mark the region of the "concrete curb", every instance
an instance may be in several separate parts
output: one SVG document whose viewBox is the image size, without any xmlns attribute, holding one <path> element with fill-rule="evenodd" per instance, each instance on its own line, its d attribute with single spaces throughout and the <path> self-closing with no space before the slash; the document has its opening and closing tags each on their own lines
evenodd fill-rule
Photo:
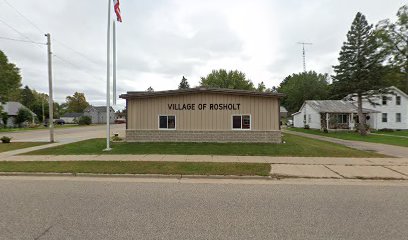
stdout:
<svg viewBox="0 0 408 240">
<path fill-rule="evenodd" d="M 262 180 L 267 180 L 274 179 L 270 176 L 246 176 L 224 175 L 182 175 L 178 174 L 174 175 L 156 174 L 104 174 L 82 173 L 53 173 L 31 172 L 0 172 L 0 176 L 33 176 L 56 177 L 98 177 L 127 178 L 155 178 L 155 179 L 159 178 L 164 179 L 229 179 Z"/>
</svg>

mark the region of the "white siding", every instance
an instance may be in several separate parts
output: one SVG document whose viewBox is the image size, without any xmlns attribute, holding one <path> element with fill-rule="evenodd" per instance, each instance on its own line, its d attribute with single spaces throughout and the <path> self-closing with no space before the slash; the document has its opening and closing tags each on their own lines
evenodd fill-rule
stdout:
<svg viewBox="0 0 408 240">
<path fill-rule="evenodd" d="M 396 95 L 390 94 L 387 95 L 388 99 L 386 105 L 382 105 L 382 98 L 376 98 L 372 100 L 381 105 L 373 105 L 366 101 L 363 102 L 363 108 L 373 109 L 381 113 L 370 113 L 370 119 L 368 123 L 372 128 L 377 129 L 381 129 L 385 128 L 392 129 L 408 129 L 408 98 L 399 92 L 395 91 Z M 382 113 L 387 113 L 387 122 L 382 122 Z M 401 122 L 396 122 L 396 113 L 401 113 Z M 396 96 L 401 96 L 401 104 L 399 105 L 396 104 Z"/>
<path fill-rule="evenodd" d="M 302 128 L 306 125 L 309 125 L 310 128 L 315 129 L 321 129 L 320 114 L 307 103 L 303 105 L 303 107 L 298 111 L 301 112 L 293 116 L 294 122 L 294 127 L 301 128 Z M 306 123 L 304 123 L 305 115 L 306 117 Z"/>
</svg>

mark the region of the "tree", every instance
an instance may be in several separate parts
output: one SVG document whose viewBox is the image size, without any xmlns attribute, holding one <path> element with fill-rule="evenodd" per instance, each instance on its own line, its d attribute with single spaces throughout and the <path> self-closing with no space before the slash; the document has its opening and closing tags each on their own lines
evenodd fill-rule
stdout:
<svg viewBox="0 0 408 240">
<path fill-rule="evenodd" d="M 20 70 L 13 63 L 9 63 L 8 60 L 7 56 L 0 50 L 0 102 L 4 102 L 9 101 L 10 95 L 14 94 L 17 90 L 18 92 L 21 85 L 21 79 Z"/>
<path fill-rule="evenodd" d="M 178 87 L 178 89 L 186 89 L 190 88 L 190 86 L 186 78 L 183 76 L 181 81 Z"/>
<path fill-rule="evenodd" d="M 205 77 L 201 77 L 200 85 L 204 87 L 217 88 L 242 89 L 245 90 L 255 90 L 254 86 L 251 80 L 247 79 L 245 74 L 237 70 L 228 72 L 223 69 L 218 70 L 214 70 L 209 74 Z"/>
<path fill-rule="evenodd" d="M 388 52 L 389 62 L 393 67 L 388 69 L 394 71 L 388 72 L 395 80 L 395 85 L 403 90 L 408 94 L 408 5 L 404 5 L 398 10 L 397 15 L 397 21 L 393 23 L 388 19 L 383 20 L 378 23 L 376 27 L 376 33 L 379 38 L 382 42 L 383 46 Z"/>
<path fill-rule="evenodd" d="M 154 92 L 154 90 L 150 85 L 149 88 L 145 91 L 150 92 Z"/>
<path fill-rule="evenodd" d="M 17 124 L 21 127 L 23 123 L 34 120 L 33 119 L 33 116 L 31 112 L 26 108 L 23 108 L 23 107 L 19 109 L 17 115 L 15 119 L 15 123 Z"/>
<path fill-rule="evenodd" d="M 36 100 L 32 90 L 27 86 L 25 86 L 21 91 L 21 102 L 22 104 L 30 109 L 32 109 L 33 105 L 35 104 L 35 100 Z"/>
<path fill-rule="evenodd" d="M 84 111 L 89 105 L 89 104 L 86 100 L 84 93 L 75 92 L 73 95 L 74 96 L 67 96 L 66 99 L 67 111 L 70 112 L 76 112 L 80 113 Z"/>
<path fill-rule="evenodd" d="M 384 85 L 382 80 L 383 74 L 381 64 L 384 60 L 384 52 L 378 50 L 380 46 L 378 39 L 375 36 L 372 29 L 372 25 L 369 25 L 364 15 L 359 12 L 353 21 L 351 28 L 347 34 L 347 41 L 343 43 L 338 60 L 339 60 L 339 64 L 333 67 L 335 74 L 333 77 L 333 90 L 339 94 L 347 95 L 353 93 L 357 99 L 358 109 L 359 129 L 360 135 L 366 135 L 366 120 L 362 110 L 362 104 L 363 98 L 369 99 L 372 95 L 377 94 Z"/>
<path fill-rule="evenodd" d="M 265 85 L 263 81 L 260 83 L 258 83 L 257 91 L 261 92 L 265 92 L 267 90 Z"/>
<path fill-rule="evenodd" d="M 278 88 L 272 88 L 271 91 L 278 92 L 285 94 L 285 95 L 282 99 L 282 104 L 288 111 L 292 113 L 298 111 L 302 105 L 306 100 L 322 100 L 328 98 L 328 74 L 319 74 L 313 71 L 303 72 L 297 74 L 293 74 L 286 77 L 281 83 Z"/>
</svg>

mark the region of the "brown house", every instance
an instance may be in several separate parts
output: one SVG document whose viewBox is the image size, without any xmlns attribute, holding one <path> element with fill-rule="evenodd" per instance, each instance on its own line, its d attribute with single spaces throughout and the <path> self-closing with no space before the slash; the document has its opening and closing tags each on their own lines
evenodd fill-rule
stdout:
<svg viewBox="0 0 408 240">
<path fill-rule="evenodd" d="M 283 94 L 273 93 L 262 93 L 253 91 L 229 89 L 199 88 L 152 92 L 129 92 L 119 97 L 126 99 L 127 116 L 126 141 L 145 142 L 159 141 L 168 142 L 260 142 L 281 143 L 280 118 L 280 98 Z"/>
</svg>

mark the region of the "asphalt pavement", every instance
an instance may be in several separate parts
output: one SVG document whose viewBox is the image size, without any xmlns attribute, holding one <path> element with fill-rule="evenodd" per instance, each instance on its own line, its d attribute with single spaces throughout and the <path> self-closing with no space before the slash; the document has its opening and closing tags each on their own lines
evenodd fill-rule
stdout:
<svg viewBox="0 0 408 240">
<path fill-rule="evenodd" d="M 212 181 L 165 179 L 102 178 L 57 177 L 0 177 L 0 239 L 189 239 L 359 239 L 406 239 L 408 235 L 408 191 L 406 182 L 357 182 L 341 183 L 331 182 L 271 181 L 237 180 L 224 181 L 218 180 Z"/>
<path fill-rule="evenodd" d="M 106 137 L 106 125 L 102 124 L 101 125 L 85 126 L 70 127 L 62 128 L 58 128 L 54 129 L 55 141 L 59 142 L 66 143 L 89 139 L 94 138 L 101 138 Z M 23 142 L 45 142 L 49 141 L 49 132 L 48 128 L 43 130 L 32 130 L 15 132 L 11 132 L 3 133 L 5 135 L 12 137 L 12 141 Z M 111 124 L 111 133 L 117 133 L 124 138 L 125 132 L 125 124 Z"/>
</svg>

